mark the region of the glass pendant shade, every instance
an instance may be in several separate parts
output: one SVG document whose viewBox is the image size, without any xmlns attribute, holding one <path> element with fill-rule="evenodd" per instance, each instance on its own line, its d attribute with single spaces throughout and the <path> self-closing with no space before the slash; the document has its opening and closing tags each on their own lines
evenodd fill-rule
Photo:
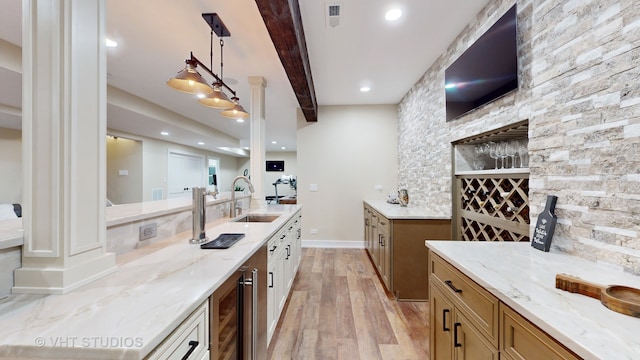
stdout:
<svg viewBox="0 0 640 360">
<path fill-rule="evenodd" d="M 206 81 L 196 70 L 196 65 L 191 61 L 187 59 L 185 68 L 179 72 L 172 78 L 167 81 L 167 84 L 175 90 L 191 94 L 209 94 L 213 92 L 213 89 L 208 85 Z"/>
<path fill-rule="evenodd" d="M 198 100 L 203 105 L 211 108 L 220 109 L 230 109 L 234 107 L 234 104 L 221 89 L 220 83 L 213 83 L 213 91 L 205 97 Z"/>
<path fill-rule="evenodd" d="M 232 109 L 225 110 L 221 112 L 221 115 L 229 118 L 238 119 L 245 119 L 249 118 L 249 113 L 247 113 L 239 103 L 239 99 L 236 97 L 234 97 L 230 100 L 232 100 L 234 105 Z"/>
</svg>

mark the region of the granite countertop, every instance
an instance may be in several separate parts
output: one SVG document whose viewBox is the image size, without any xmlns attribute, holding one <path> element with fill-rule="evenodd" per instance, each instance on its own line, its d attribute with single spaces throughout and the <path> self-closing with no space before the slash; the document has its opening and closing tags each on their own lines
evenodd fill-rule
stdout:
<svg viewBox="0 0 640 360">
<path fill-rule="evenodd" d="M 227 250 L 201 250 L 199 245 L 189 245 L 190 231 L 185 232 L 126 254 L 126 261 L 119 261 L 117 271 L 64 295 L 38 295 L 14 294 L 0 301 L 0 358 L 45 358 L 140 359 L 147 355 L 204 301 L 243 263 L 302 207 L 296 205 L 275 205 L 249 211 L 282 215 L 272 223 L 216 222 L 207 226 L 207 236 L 213 239 L 221 233 L 245 233 L 245 238 Z"/>
<path fill-rule="evenodd" d="M 365 200 L 364 202 L 388 219 L 421 219 L 444 220 L 451 220 L 451 215 L 443 215 L 442 213 L 423 207 L 413 206 L 410 202 L 407 207 L 403 207 L 398 204 L 392 204 L 379 200 Z"/>
<path fill-rule="evenodd" d="M 546 253 L 534 249 L 527 243 L 493 242 L 427 241 L 426 245 L 434 252 L 442 257 L 509 306 L 574 352 L 585 359 L 640 359 L 640 338 L 637 333 L 640 328 L 640 319 L 612 311 L 602 305 L 600 301 L 589 297 L 555 289 L 555 274 L 566 273 L 600 285 L 624 285 L 640 289 L 640 277 L 632 275 L 611 267 L 552 250 Z"/>
</svg>

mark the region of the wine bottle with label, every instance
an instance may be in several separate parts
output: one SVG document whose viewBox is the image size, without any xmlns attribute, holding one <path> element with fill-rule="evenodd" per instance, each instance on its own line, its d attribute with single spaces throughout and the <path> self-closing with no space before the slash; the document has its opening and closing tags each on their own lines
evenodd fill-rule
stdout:
<svg viewBox="0 0 640 360">
<path fill-rule="evenodd" d="M 531 244 L 535 248 L 542 251 L 549 252 L 550 247 L 557 220 L 557 216 L 555 214 L 555 208 L 557 200 L 557 197 L 553 195 L 548 195 L 545 208 L 538 217 Z"/>
</svg>

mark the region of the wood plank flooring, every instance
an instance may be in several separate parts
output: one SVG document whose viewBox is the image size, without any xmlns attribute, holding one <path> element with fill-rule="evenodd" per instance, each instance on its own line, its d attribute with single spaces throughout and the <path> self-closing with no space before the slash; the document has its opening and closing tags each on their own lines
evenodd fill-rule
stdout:
<svg viewBox="0 0 640 360">
<path fill-rule="evenodd" d="M 304 248 L 302 261 L 288 300 L 268 350 L 268 358 L 273 360 L 292 359 L 329 359 L 364 360 L 385 359 L 419 360 L 428 359 L 429 327 L 429 302 L 397 302 L 390 293 L 386 293 L 364 249 L 324 249 Z"/>
</svg>

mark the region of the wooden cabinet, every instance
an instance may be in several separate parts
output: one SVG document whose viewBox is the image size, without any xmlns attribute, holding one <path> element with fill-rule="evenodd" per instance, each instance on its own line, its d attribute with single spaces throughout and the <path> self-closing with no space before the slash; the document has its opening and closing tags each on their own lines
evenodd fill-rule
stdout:
<svg viewBox="0 0 640 360">
<path fill-rule="evenodd" d="M 300 264 L 302 252 L 301 245 L 301 226 L 302 216 L 299 211 L 280 229 L 268 241 L 268 267 L 267 280 L 268 288 L 267 305 L 268 309 L 267 314 L 267 343 L 270 342 L 279 319 L 284 307 Z"/>
<path fill-rule="evenodd" d="M 536 327 L 519 314 L 501 302 L 494 296 L 439 256 L 432 252 L 429 257 L 430 287 L 430 360 L 459 359 L 483 359 L 487 360 L 508 359 L 516 360 L 529 359 L 579 359 L 551 337 Z"/>
<path fill-rule="evenodd" d="M 580 359 L 558 342 L 541 330 L 506 305 L 501 303 L 500 306 L 500 347 L 501 357 L 505 359 L 547 359 L 551 360 L 574 359 Z"/>
<path fill-rule="evenodd" d="M 208 342 L 209 336 L 209 304 L 206 300 L 158 346 L 146 359 L 209 359 L 209 346 Z"/>
<path fill-rule="evenodd" d="M 429 219 L 390 219 L 365 202 L 363 210 L 365 222 L 364 232 L 366 249 L 385 287 L 399 300 L 420 300 L 424 301 L 428 299 L 428 250 L 424 245 L 424 240 L 449 240 L 451 236 L 451 220 Z"/>
<path fill-rule="evenodd" d="M 431 254 L 430 258 L 431 282 L 430 300 L 431 312 L 430 341 L 434 350 L 431 354 L 431 359 L 484 359 L 489 360 L 498 359 L 498 299 L 476 284 L 436 255 Z"/>
</svg>

